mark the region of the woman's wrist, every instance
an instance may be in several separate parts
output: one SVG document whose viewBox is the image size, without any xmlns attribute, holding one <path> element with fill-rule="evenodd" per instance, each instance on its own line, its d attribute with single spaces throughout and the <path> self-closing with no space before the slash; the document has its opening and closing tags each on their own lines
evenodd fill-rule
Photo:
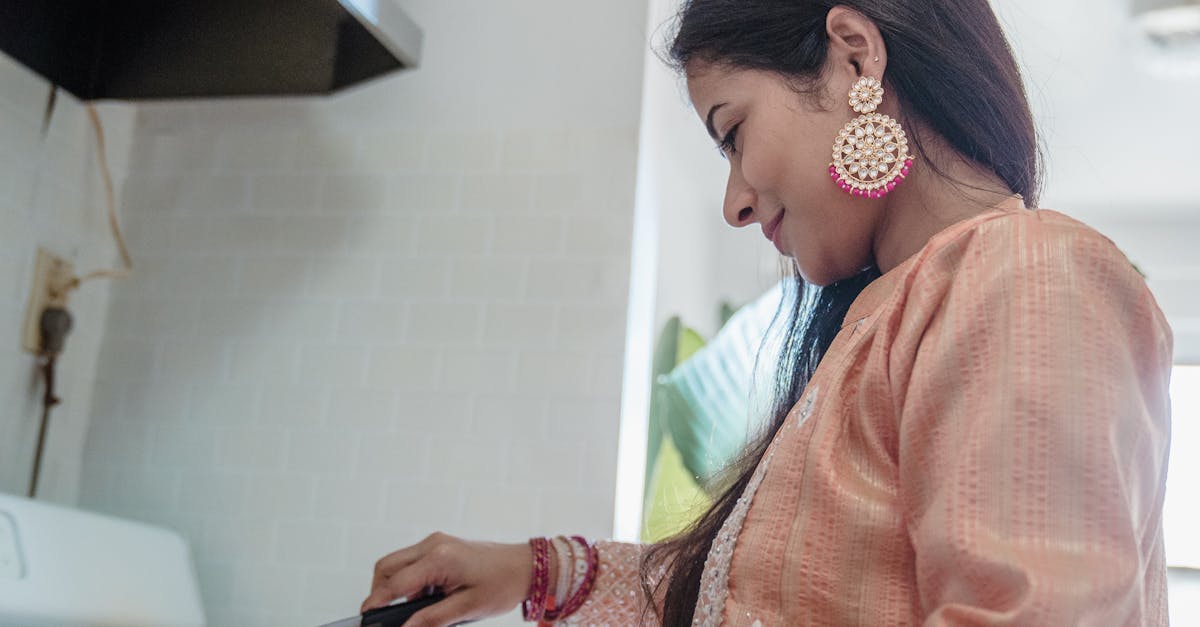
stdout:
<svg viewBox="0 0 1200 627">
<path fill-rule="evenodd" d="M 590 595 L 599 571 L 599 555 L 597 549 L 580 536 L 560 537 L 553 539 L 542 537 L 530 538 L 527 551 L 530 575 L 527 580 L 527 592 L 521 604 L 523 618 L 528 621 L 554 621 L 563 619 L 580 609 Z M 562 552 L 564 545 L 569 552 L 569 558 Z M 569 567 L 569 571 L 561 570 L 565 567 Z"/>
</svg>

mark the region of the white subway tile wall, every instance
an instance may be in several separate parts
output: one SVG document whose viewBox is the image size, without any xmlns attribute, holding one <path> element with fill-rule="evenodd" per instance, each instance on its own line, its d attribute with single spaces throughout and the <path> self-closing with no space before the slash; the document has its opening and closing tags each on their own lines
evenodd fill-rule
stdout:
<svg viewBox="0 0 1200 627">
<path fill-rule="evenodd" d="M 532 535 L 570 532 L 605 538 L 611 530 L 636 157 L 636 119 L 624 126 L 425 128 L 418 124 L 380 128 L 347 120 L 332 103 L 277 104 L 290 126 L 268 120 L 271 105 L 260 102 L 142 104 L 133 137 L 130 173 L 121 186 L 125 224 L 143 273 L 115 288 L 98 370 L 80 501 L 82 506 L 178 528 L 193 544 L 205 604 L 212 626 L 315 624 L 353 613 L 367 592 L 374 560 L 437 529 L 486 540 L 522 541 Z M 518 624 L 511 614 L 494 624 Z"/>
<path fill-rule="evenodd" d="M 116 286 L 101 355 L 83 476 L 82 506 L 177 527 L 194 545 L 203 595 L 213 625 L 312 624 L 352 613 L 367 590 L 374 560 L 435 530 L 514 542 L 537 534 L 569 531 L 605 537 L 611 530 L 637 128 L 600 129 L 427 131 L 415 127 L 380 130 L 335 124 L 285 133 L 248 126 L 232 128 L 197 111 L 188 117 L 161 103 L 142 107 L 133 142 L 134 170 L 124 182 L 124 211 L 134 253 L 148 271 Z"/>
</svg>

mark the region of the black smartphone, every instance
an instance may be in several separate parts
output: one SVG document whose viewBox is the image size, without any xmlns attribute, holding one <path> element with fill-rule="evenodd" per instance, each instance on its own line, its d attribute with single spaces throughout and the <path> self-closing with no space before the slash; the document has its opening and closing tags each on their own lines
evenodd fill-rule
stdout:
<svg viewBox="0 0 1200 627">
<path fill-rule="evenodd" d="M 369 610 L 358 617 L 349 618 L 327 624 L 321 627 L 401 627 L 410 618 L 420 610 L 444 599 L 445 595 L 438 591 L 436 591 L 414 600 Z"/>
<path fill-rule="evenodd" d="M 423 597 L 403 603 L 378 608 L 368 611 L 362 615 L 361 627 L 400 627 L 410 618 L 419 611 L 445 598 L 444 594 L 436 592 Z"/>
</svg>

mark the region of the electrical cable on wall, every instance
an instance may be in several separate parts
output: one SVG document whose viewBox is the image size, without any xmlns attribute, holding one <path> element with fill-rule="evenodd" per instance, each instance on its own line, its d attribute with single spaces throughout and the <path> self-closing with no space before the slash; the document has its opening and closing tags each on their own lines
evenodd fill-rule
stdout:
<svg viewBox="0 0 1200 627">
<path fill-rule="evenodd" d="M 66 280 L 59 283 L 49 283 L 45 303 L 40 312 L 36 312 L 38 329 L 38 364 L 45 386 L 42 402 L 42 410 L 28 494 L 31 499 L 36 497 L 37 488 L 51 408 L 60 403 L 55 391 L 56 367 L 58 358 L 63 351 L 66 336 L 74 324 L 66 306 L 67 296 L 84 282 L 99 278 L 126 278 L 132 274 L 133 263 L 122 234 L 117 216 L 113 181 L 107 159 L 103 129 L 99 116 L 94 106 L 89 103 L 86 107 L 95 133 L 98 157 L 105 190 L 109 224 L 124 266 L 120 268 L 96 270 L 81 276 L 71 274 Z M 47 129 L 56 99 L 57 87 L 52 87 L 47 105 L 46 116 L 43 125 L 43 137 Z"/>
<path fill-rule="evenodd" d="M 74 280 L 72 288 L 76 287 L 83 282 L 97 278 L 125 278 L 131 275 L 133 268 L 133 263 L 121 232 L 116 212 L 114 187 L 106 155 L 105 142 L 102 125 L 94 105 L 88 103 L 87 110 L 95 132 L 97 144 L 97 152 L 106 193 L 106 200 L 110 227 L 125 267 L 118 269 L 100 270 L 94 271 Z"/>
</svg>

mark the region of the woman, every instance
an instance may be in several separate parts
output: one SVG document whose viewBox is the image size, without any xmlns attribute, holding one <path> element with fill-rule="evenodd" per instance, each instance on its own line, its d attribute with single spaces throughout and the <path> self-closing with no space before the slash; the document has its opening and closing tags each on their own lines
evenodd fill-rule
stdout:
<svg viewBox="0 0 1200 627">
<path fill-rule="evenodd" d="M 1068 216 L 1038 206 L 1039 164 L 1032 119 L 1013 56 L 986 0 L 692 0 L 682 8 L 670 58 L 685 75 L 693 106 L 731 165 L 723 212 L 733 227 L 757 225 L 782 254 L 792 258 L 796 279 L 786 318 L 789 340 L 780 362 L 775 420 L 732 472 L 724 493 L 692 529 L 654 547 L 563 538 L 512 545 L 473 543 L 437 534 L 379 560 L 365 610 L 436 585 L 449 594 L 408 624 L 441 625 L 502 613 L 523 602 L 526 618 L 594 624 L 737 625 L 1166 625 L 1166 591 L 1161 519 L 1169 438 L 1170 329 L 1140 275 L 1108 239 Z"/>
</svg>

